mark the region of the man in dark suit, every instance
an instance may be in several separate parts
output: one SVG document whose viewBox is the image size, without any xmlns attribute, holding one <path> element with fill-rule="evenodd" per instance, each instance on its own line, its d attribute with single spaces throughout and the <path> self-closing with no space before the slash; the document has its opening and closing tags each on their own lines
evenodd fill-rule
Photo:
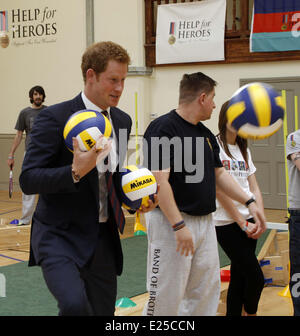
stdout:
<svg viewBox="0 0 300 336">
<path fill-rule="evenodd" d="M 119 150 L 119 143 L 129 138 L 132 122 L 130 116 L 116 107 L 122 94 L 130 60 L 129 55 L 121 46 L 111 42 L 100 42 L 88 47 L 82 58 L 82 70 L 85 90 L 73 99 L 49 107 L 41 112 L 37 118 L 32 133 L 31 142 L 25 157 L 20 178 L 21 189 L 27 194 L 39 194 L 39 200 L 32 220 L 31 247 L 29 265 L 40 265 L 46 282 L 49 289 L 57 301 L 60 315 L 114 315 L 117 287 L 117 276 L 122 273 L 123 258 L 116 216 L 116 207 L 112 208 L 108 197 L 109 191 L 106 182 L 103 159 L 108 156 L 108 165 L 115 179 L 126 155 Z M 107 113 L 113 128 L 113 141 L 99 152 L 95 147 L 87 152 L 80 152 L 77 140 L 73 139 L 74 153 L 69 152 L 64 142 L 63 131 L 67 119 L 74 113 L 83 109 L 91 109 L 101 112 Z M 155 203 L 149 202 L 149 207 L 143 211 L 149 211 L 157 205 L 157 199 Z M 119 139 L 119 134 L 126 134 L 126 139 Z"/>
</svg>

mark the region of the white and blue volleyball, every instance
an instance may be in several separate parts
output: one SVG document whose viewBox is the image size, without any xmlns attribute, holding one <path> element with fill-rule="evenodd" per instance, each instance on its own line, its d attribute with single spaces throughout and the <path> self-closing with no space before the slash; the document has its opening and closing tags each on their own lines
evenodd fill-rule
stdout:
<svg viewBox="0 0 300 336">
<path fill-rule="evenodd" d="M 227 113 L 227 119 L 230 125 L 237 131 L 238 135 L 244 138 L 261 139 L 269 137 L 278 131 L 283 124 L 284 114 L 284 106 L 282 98 L 272 86 L 264 83 L 251 83 L 242 87 L 234 93 L 229 102 Z"/>
<path fill-rule="evenodd" d="M 69 150 L 73 152 L 72 138 L 74 137 L 78 140 L 80 151 L 89 151 L 95 144 L 101 135 L 107 138 L 111 137 L 112 131 L 112 127 L 109 119 L 99 112 L 91 110 L 80 110 L 70 116 L 66 123 L 64 128 L 63 135 L 66 144 Z"/>
<path fill-rule="evenodd" d="M 151 171 L 144 167 L 131 165 L 122 169 L 120 173 L 120 200 L 124 208 L 130 210 L 137 210 L 143 205 L 148 206 L 148 200 L 150 199 L 154 202 L 154 195 L 157 191 L 157 183 L 155 178 Z"/>
</svg>

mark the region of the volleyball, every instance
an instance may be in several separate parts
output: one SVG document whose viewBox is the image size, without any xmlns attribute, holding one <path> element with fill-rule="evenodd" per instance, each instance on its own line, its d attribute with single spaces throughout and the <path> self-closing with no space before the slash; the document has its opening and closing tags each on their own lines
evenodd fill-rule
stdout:
<svg viewBox="0 0 300 336">
<path fill-rule="evenodd" d="M 143 205 L 148 206 L 148 200 L 150 199 L 154 202 L 154 195 L 157 191 L 157 185 L 156 180 L 153 174 L 146 168 L 139 166 L 131 165 L 122 169 L 120 173 L 120 200 L 124 208 L 130 210 L 137 210 Z"/>
<path fill-rule="evenodd" d="M 264 83 L 251 83 L 242 87 L 234 93 L 229 102 L 227 112 L 227 119 L 230 125 L 237 131 L 238 135 L 244 138 L 261 139 L 269 137 L 278 131 L 283 123 L 284 113 L 284 107 L 282 98 L 272 86 Z"/>
<path fill-rule="evenodd" d="M 80 151 L 89 151 L 95 144 L 101 135 L 104 135 L 104 137 L 109 138 L 112 133 L 112 127 L 109 119 L 99 112 L 91 110 L 81 110 L 71 115 L 67 121 L 64 128 L 63 135 L 66 145 L 69 150 L 73 152 L 72 138 L 74 137 L 78 140 Z"/>
</svg>

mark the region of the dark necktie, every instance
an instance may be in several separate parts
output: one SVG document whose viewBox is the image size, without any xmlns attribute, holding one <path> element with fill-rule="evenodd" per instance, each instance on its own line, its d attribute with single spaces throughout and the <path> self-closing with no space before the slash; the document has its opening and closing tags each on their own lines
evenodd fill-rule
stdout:
<svg viewBox="0 0 300 336">
<path fill-rule="evenodd" d="M 107 185 L 108 195 L 109 200 L 114 214 L 115 219 L 119 229 L 120 233 L 123 234 L 125 223 L 125 218 L 122 210 L 121 205 L 117 196 L 112 176 L 112 172 L 108 170 L 106 170 L 105 175 Z M 102 111 L 102 114 L 106 116 L 108 119 L 108 112 L 106 111 Z M 107 166 L 108 160 L 108 156 L 104 161 L 104 162 Z"/>
</svg>

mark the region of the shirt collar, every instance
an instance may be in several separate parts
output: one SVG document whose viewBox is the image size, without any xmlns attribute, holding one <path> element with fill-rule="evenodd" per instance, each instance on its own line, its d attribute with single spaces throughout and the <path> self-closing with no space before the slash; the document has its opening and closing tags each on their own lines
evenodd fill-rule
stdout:
<svg viewBox="0 0 300 336">
<path fill-rule="evenodd" d="M 82 99 L 86 108 L 86 109 L 90 109 L 95 111 L 102 112 L 103 110 L 89 100 L 86 96 L 82 90 L 81 95 Z M 110 108 L 109 106 L 106 110 L 108 112 L 109 118 L 110 116 Z"/>
</svg>

